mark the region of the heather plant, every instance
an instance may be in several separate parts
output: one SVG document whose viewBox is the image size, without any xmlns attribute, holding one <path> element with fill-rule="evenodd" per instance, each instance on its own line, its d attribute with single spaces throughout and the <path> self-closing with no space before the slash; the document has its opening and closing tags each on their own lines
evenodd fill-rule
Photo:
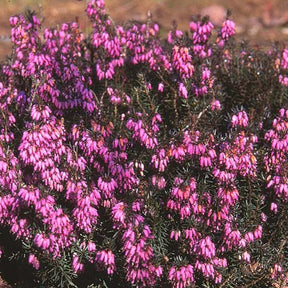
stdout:
<svg viewBox="0 0 288 288">
<path fill-rule="evenodd" d="M 92 34 L 84 35 L 76 23 L 63 23 L 60 27 L 41 30 L 41 24 L 34 13 L 10 17 L 12 52 L 6 62 L 1 64 L 0 83 L 0 236 L 0 274 L 17 287 L 270 287 L 284 287 L 288 283 L 287 240 L 288 162 L 287 49 L 274 46 L 268 53 L 233 41 L 236 25 L 228 18 L 218 31 L 208 19 L 196 19 L 190 23 L 188 32 L 179 31 L 175 25 L 164 40 L 160 39 L 158 24 L 148 15 L 147 23 L 129 22 L 123 26 L 116 25 L 106 12 L 104 0 L 89 0 L 86 11 L 92 26 Z"/>
</svg>

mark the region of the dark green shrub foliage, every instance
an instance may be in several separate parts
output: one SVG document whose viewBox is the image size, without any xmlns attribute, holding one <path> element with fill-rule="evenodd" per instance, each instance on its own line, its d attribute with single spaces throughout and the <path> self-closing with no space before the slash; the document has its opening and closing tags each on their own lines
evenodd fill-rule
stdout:
<svg viewBox="0 0 288 288">
<path fill-rule="evenodd" d="M 44 29 L 43 35 L 39 35 L 40 22 L 33 13 L 11 17 L 13 49 L 9 59 L 1 65 L 0 84 L 0 239 L 1 254 L 0 266 L 3 277 L 21 287 L 273 287 L 283 287 L 288 280 L 287 248 L 288 162 L 288 123 L 287 90 L 288 50 L 276 47 L 267 53 L 234 43 L 232 37 L 235 32 L 235 24 L 227 18 L 218 34 L 207 18 L 191 23 L 189 33 L 174 29 L 163 42 L 159 38 L 159 26 L 149 18 L 146 24 L 129 23 L 124 27 L 115 25 L 106 13 L 103 0 L 90 0 L 86 10 L 93 26 L 93 32 L 85 37 L 76 23 L 65 23 L 59 28 Z"/>
</svg>

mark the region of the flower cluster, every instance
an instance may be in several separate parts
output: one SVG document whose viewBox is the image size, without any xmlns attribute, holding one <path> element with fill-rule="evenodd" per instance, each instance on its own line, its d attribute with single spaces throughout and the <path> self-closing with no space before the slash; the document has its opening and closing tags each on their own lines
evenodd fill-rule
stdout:
<svg viewBox="0 0 288 288">
<path fill-rule="evenodd" d="M 227 285 L 239 287 L 265 281 L 259 275 L 272 275 L 264 279 L 271 284 L 286 280 L 287 265 L 283 259 L 288 252 L 286 242 L 288 187 L 288 111 L 284 104 L 288 95 L 284 77 L 288 64 L 287 49 L 282 53 L 270 51 L 263 65 L 257 53 L 244 50 L 237 56 L 226 45 L 235 32 L 235 24 L 227 18 L 214 40 L 213 35 L 214 26 L 206 19 L 190 23 L 190 34 L 176 29 L 169 32 L 166 42 L 160 39 L 160 28 L 149 15 L 147 23 L 129 23 L 123 26 L 115 24 L 106 12 L 104 0 L 89 0 L 85 11 L 92 23 L 91 35 L 84 36 L 76 22 L 64 23 L 57 28 L 47 28 L 41 33 L 39 20 L 33 13 L 10 17 L 12 53 L 8 62 L 0 66 L 0 263 L 14 259 L 30 266 L 32 283 L 42 287 L 122 287 L 173 287 L 177 288 Z M 266 92 L 262 79 L 266 67 L 272 77 Z M 262 90 L 255 96 L 248 93 L 251 86 L 260 84 Z M 264 101 L 261 105 L 255 104 L 260 98 Z"/>
<path fill-rule="evenodd" d="M 273 129 L 267 131 L 265 135 L 265 139 L 269 142 L 271 149 L 269 154 L 264 157 L 265 164 L 266 170 L 268 174 L 267 181 L 267 187 L 272 188 L 277 196 L 282 199 L 286 202 L 288 201 L 288 180 L 287 173 L 288 165 L 287 167 L 288 147 L 288 110 L 281 109 L 278 117 L 274 119 L 273 124 Z"/>
<path fill-rule="evenodd" d="M 232 21 L 228 19 L 222 23 L 222 27 L 220 31 L 219 30 L 219 34 L 218 43 L 219 47 L 223 47 L 226 41 L 230 38 L 235 34 L 235 23 Z"/>
</svg>

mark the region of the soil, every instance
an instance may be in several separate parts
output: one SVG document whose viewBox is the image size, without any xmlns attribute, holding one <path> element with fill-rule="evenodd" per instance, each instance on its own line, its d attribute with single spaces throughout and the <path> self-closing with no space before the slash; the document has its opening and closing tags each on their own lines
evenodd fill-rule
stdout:
<svg viewBox="0 0 288 288">
<path fill-rule="evenodd" d="M 208 14 L 215 24 L 219 24 L 225 17 L 228 8 L 232 13 L 231 19 L 236 22 L 237 32 L 237 38 L 250 41 L 252 45 L 258 45 L 262 47 L 270 46 L 272 42 L 279 41 L 284 42 L 288 40 L 288 0 L 282 0 L 204 0 L 106 0 L 106 6 L 108 12 L 116 23 L 122 23 L 132 19 L 143 22 L 146 20 L 148 9 L 152 14 L 153 20 L 157 21 L 160 25 L 164 37 L 169 30 L 174 20 L 178 23 L 178 28 L 184 30 L 188 30 L 189 24 L 193 15 L 203 15 Z M 84 12 L 87 0 L 1 0 L 0 21 L 0 60 L 10 53 L 11 47 L 9 38 L 10 32 L 9 17 L 13 15 L 25 12 L 28 9 L 35 10 L 43 19 L 43 27 L 55 26 L 67 21 L 78 21 L 83 31 L 88 33 L 90 24 Z"/>
</svg>

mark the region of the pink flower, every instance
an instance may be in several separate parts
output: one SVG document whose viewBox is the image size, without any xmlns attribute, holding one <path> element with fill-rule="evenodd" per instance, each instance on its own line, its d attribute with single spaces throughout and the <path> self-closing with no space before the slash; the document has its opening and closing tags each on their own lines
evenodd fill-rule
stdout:
<svg viewBox="0 0 288 288">
<path fill-rule="evenodd" d="M 113 220 L 117 223 L 121 225 L 119 226 L 126 227 L 125 221 L 126 217 L 126 215 L 124 211 L 126 205 L 122 202 L 120 202 L 113 206 L 112 211 Z"/>
<path fill-rule="evenodd" d="M 156 276 L 159 277 L 163 274 L 163 270 L 162 266 L 158 266 L 155 270 Z"/>
<path fill-rule="evenodd" d="M 254 241 L 254 236 L 252 232 L 249 232 L 245 234 L 245 239 L 247 242 L 251 242 Z"/>
<path fill-rule="evenodd" d="M 248 122 L 249 120 L 247 115 L 245 111 L 241 111 L 237 113 L 238 114 L 233 115 L 231 121 L 232 127 L 239 126 L 246 127 L 248 126 Z"/>
<path fill-rule="evenodd" d="M 270 210 L 274 212 L 276 214 L 278 211 L 278 207 L 276 203 L 272 202 L 271 205 Z"/>
<path fill-rule="evenodd" d="M 30 254 L 28 260 L 29 263 L 32 264 L 33 267 L 38 270 L 40 265 L 39 260 L 37 258 L 34 254 Z"/>
<path fill-rule="evenodd" d="M 172 230 L 170 234 L 170 239 L 173 239 L 174 237 L 175 241 L 178 241 L 181 234 L 181 232 L 179 231 Z"/>
<path fill-rule="evenodd" d="M 84 269 L 84 265 L 83 264 L 79 262 L 79 258 L 78 256 L 74 256 L 73 259 L 72 264 L 74 272 L 77 273 L 78 271 L 82 271 Z"/>
<path fill-rule="evenodd" d="M 158 90 L 159 92 L 163 92 L 164 88 L 164 84 L 163 83 L 159 83 L 158 86 Z"/>
<path fill-rule="evenodd" d="M 95 252 L 96 251 L 96 247 L 95 243 L 94 243 L 91 241 L 89 241 L 87 245 L 87 248 L 89 252 Z"/>
<path fill-rule="evenodd" d="M 220 110 L 221 109 L 221 105 L 219 100 L 213 100 L 211 104 L 211 109 L 212 111 L 216 110 Z"/>
<path fill-rule="evenodd" d="M 232 127 L 236 127 L 234 126 L 238 125 L 238 121 L 239 123 L 237 115 L 233 115 L 231 120 L 232 126 Z"/>
<path fill-rule="evenodd" d="M 246 251 L 242 254 L 241 259 L 242 259 L 247 262 L 250 263 L 250 254 Z"/>
<path fill-rule="evenodd" d="M 179 84 L 179 90 L 180 96 L 181 96 L 186 99 L 187 99 L 188 95 L 188 93 L 187 89 L 182 82 Z"/>
<path fill-rule="evenodd" d="M 165 188 L 166 184 L 166 181 L 164 177 L 163 176 L 159 177 L 160 176 L 153 175 L 152 178 L 152 184 L 157 187 L 161 190 Z"/>
<path fill-rule="evenodd" d="M 221 38 L 226 41 L 232 36 L 235 34 L 235 23 L 232 21 L 228 19 L 229 20 L 224 21 L 222 25 L 222 28 L 220 32 Z"/>
<path fill-rule="evenodd" d="M 195 251 L 199 250 L 197 252 L 205 258 L 213 258 L 216 254 L 216 248 L 214 243 L 212 242 L 210 237 L 208 235 L 205 239 L 201 239 L 199 242 L 198 247 L 195 247 Z"/>
<path fill-rule="evenodd" d="M 262 226 L 260 225 L 259 224 L 255 230 L 254 230 L 253 234 L 255 239 L 260 239 L 262 236 Z"/>
<path fill-rule="evenodd" d="M 184 266 L 177 268 L 174 266 L 171 267 L 169 271 L 168 278 L 171 283 L 172 281 L 172 284 L 173 288 L 181 288 L 188 287 L 193 284 L 194 280 L 194 271 L 192 265 L 188 264 L 187 266 Z"/>
<path fill-rule="evenodd" d="M 107 269 L 107 274 L 113 274 L 115 270 L 115 261 L 113 252 L 110 250 L 107 251 L 103 250 L 101 251 L 99 251 L 96 253 L 95 262 L 99 264 L 101 268 L 102 267 L 108 268 Z"/>
</svg>

